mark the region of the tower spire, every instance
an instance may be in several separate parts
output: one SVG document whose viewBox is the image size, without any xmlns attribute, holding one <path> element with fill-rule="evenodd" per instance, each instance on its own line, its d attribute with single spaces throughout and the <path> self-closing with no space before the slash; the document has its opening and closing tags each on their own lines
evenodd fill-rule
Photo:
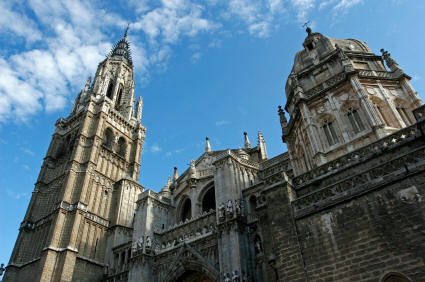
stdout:
<svg viewBox="0 0 425 282">
<path fill-rule="evenodd" d="M 251 147 L 251 145 L 248 137 L 247 132 L 243 132 L 244 136 L 244 145 L 245 149 L 250 149 Z"/>
<path fill-rule="evenodd" d="M 124 40 L 126 40 L 129 28 L 129 24 L 128 24 L 124 34 L 124 38 L 123 36 Z"/>
<path fill-rule="evenodd" d="M 206 137 L 205 152 L 211 152 L 211 147 L 210 142 L 208 137 Z"/>
</svg>

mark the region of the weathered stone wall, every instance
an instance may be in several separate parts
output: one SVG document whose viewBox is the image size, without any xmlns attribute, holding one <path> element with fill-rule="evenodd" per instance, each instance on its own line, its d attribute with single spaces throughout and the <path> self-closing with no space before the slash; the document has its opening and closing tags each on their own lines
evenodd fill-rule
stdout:
<svg viewBox="0 0 425 282">
<path fill-rule="evenodd" d="M 307 269 L 309 281 L 317 281 L 323 279 L 357 281 L 377 281 L 387 273 L 391 271 L 402 272 L 414 281 L 422 281 L 425 277 L 425 242 L 424 238 L 425 230 L 424 209 L 425 191 L 425 177 L 422 173 L 342 204 L 296 221 L 302 255 Z"/>
</svg>

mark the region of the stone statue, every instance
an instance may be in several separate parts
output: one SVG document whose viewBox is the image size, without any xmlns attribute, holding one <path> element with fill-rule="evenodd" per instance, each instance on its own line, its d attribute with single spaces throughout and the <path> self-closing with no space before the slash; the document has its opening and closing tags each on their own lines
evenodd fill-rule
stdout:
<svg viewBox="0 0 425 282">
<path fill-rule="evenodd" d="M 233 204 L 231 200 L 228 200 L 226 209 L 226 213 L 231 217 L 233 214 Z"/>
<path fill-rule="evenodd" d="M 143 246 L 144 241 L 143 236 L 139 238 L 136 243 L 136 249 L 141 249 Z"/>
<path fill-rule="evenodd" d="M 348 57 L 345 53 L 338 45 L 339 44 L 335 44 L 335 47 L 338 53 L 339 58 L 342 60 L 347 60 L 348 58 Z"/>
<path fill-rule="evenodd" d="M 148 237 L 147 235 L 146 240 L 146 248 L 151 248 L 152 246 L 152 240 L 149 235 Z"/>
<path fill-rule="evenodd" d="M 232 272 L 232 282 L 240 282 L 240 278 L 238 273 L 239 272 L 235 270 L 235 271 Z"/>
<path fill-rule="evenodd" d="M 224 219 L 225 217 L 225 207 L 223 203 L 221 203 L 219 207 L 218 213 L 219 215 L 219 219 Z"/>
<path fill-rule="evenodd" d="M 235 212 L 237 216 L 240 216 L 241 214 L 241 205 L 240 200 L 235 200 Z"/>
<path fill-rule="evenodd" d="M 6 269 L 4 268 L 4 264 L 2 263 L 0 267 L 0 276 L 3 275 L 3 274 Z"/>
<path fill-rule="evenodd" d="M 230 275 L 229 273 L 224 273 L 224 282 L 231 282 Z"/>
</svg>

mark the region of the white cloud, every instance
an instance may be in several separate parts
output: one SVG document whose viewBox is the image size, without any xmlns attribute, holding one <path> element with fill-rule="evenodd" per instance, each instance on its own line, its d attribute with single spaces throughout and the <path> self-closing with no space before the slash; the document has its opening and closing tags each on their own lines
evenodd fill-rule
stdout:
<svg viewBox="0 0 425 282">
<path fill-rule="evenodd" d="M 41 32 L 36 28 L 37 24 L 26 16 L 14 11 L 18 8 L 14 8 L 12 4 L 8 1 L 4 1 L 0 1 L 0 31 L 9 31 L 24 38 L 30 42 L 36 41 L 41 39 Z"/>
<path fill-rule="evenodd" d="M 29 155 L 33 156 L 36 154 L 34 152 L 26 148 L 22 147 L 21 146 L 21 150 Z"/>
<path fill-rule="evenodd" d="M 230 122 L 223 120 L 219 120 L 221 121 L 216 121 L 215 124 L 216 127 L 220 127 L 224 125 L 229 123 Z"/>
<path fill-rule="evenodd" d="M 24 121 L 39 111 L 53 111 L 67 107 L 83 86 L 88 76 L 93 75 L 98 64 L 110 49 L 115 38 L 110 35 L 119 28 L 123 30 L 127 23 L 118 12 L 105 10 L 97 1 L 71 0 L 30 0 L 25 4 L 10 0 L 2 0 L 0 4 L 0 36 L 11 36 L 20 39 L 24 38 L 26 45 L 16 51 L 10 48 L 6 51 L 12 54 L 0 56 L 0 123 L 7 120 Z M 201 58 L 203 47 L 196 41 L 198 37 L 215 33 L 214 37 L 209 39 L 208 47 L 213 48 L 220 47 L 224 37 L 243 31 L 260 38 L 268 37 L 281 20 L 283 13 L 295 13 L 294 21 L 303 22 L 307 20 L 310 12 L 315 8 L 327 9 L 329 13 L 336 14 L 347 11 L 354 6 L 363 2 L 363 0 L 237 0 L 221 1 L 213 0 L 206 2 L 199 0 L 163 0 L 159 1 L 141 0 L 131 0 L 127 4 L 136 13 L 136 18 L 130 25 L 129 40 L 132 44 L 132 50 L 136 79 L 146 82 L 149 78 L 149 72 L 154 68 L 164 71 L 173 52 L 173 48 L 184 39 L 190 40 L 187 48 L 194 50 L 191 59 L 194 63 Z M 226 124 L 218 122 L 217 127 Z"/>
<path fill-rule="evenodd" d="M 196 62 L 200 59 L 201 55 L 201 53 L 199 52 L 195 52 L 192 56 L 191 58 L 192 62 Z"/>
<path fill-rule="evenodd" d="M 152 145 L 150 149 L 152 151 L 150 152 L 156 153 L 162 151 L 162 148 L 160 147 L 156 144 Z"/>
<path fill-rule="evenodd" d="M 26 192 L 17 193 L 13 191 L 10 189 L 8 189 L 7 192 L 8 196 L 16 200 L 19 200 L 23 198 L 28 198 L 26 197 L 30 194 Z"/>
</svg>

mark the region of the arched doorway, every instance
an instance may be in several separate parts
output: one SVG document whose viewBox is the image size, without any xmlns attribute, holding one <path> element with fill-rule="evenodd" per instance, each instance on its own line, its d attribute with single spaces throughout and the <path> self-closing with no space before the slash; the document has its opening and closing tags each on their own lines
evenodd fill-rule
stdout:
<svg viewBox="0 0 425 282">
<path fill-rule="evenodd" d="M 200 272 L 191 270 L 189 270 L 185 272 L 175 281 L 178 282 L 212 282 L 212 280 L 210 279 L 204 274 Z"/>
<path fill-rule="evenodd" d="M 211 210 L 215 210 L 216 208 L 215 191 L 214 187 L 211 187 L 205 194 L 202 199 L 202 212 L 207 212 Z"/>
</svg>

